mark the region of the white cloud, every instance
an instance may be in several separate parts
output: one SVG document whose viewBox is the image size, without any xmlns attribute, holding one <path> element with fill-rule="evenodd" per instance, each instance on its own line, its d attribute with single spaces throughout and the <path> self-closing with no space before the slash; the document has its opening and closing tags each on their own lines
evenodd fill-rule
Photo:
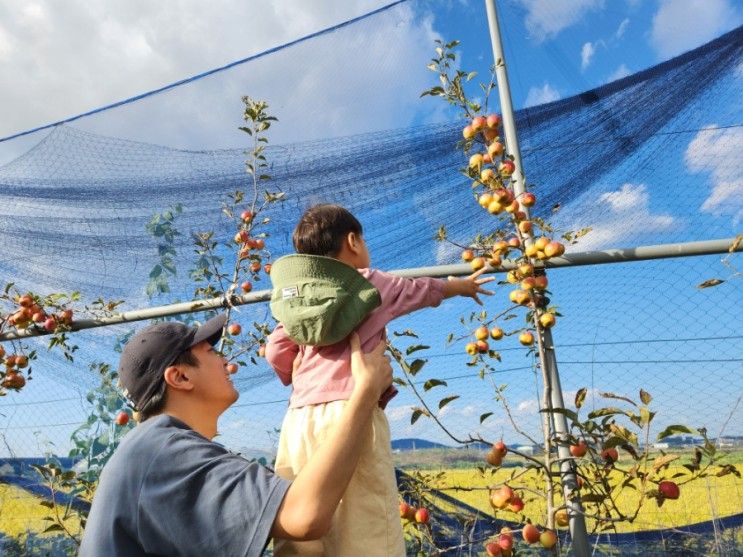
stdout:
<svg viewBox="0 0 743 557">
<path fill-rule="evenodd" d="M 562 30 L 571 26 L 580 21 L 586 13 L 603 7 L 603 0 L 562 0 L 558 2 L 554 0 L 518 0 L 527 11 L 525 22 L 527 29 L 537 41 L 542 41 L 555 36 Z"/>
<path fill-rule="evenodd" d="M 650 235 L 670 230 L 678 226 L 678 222 L 673 216 L 666 214 L 655 214 L 651 212 L 647 187 L 643 184 L 635 184 L 625 183 L 620 189 L 603 193 L 599 197 L 590 214 L 584 212 L 580 217 L 574 218 L 570 228 L 576 230 L 586 226 L 592 227 L 590 233 L 581 239 L 579 245 L 581 250 L 617 247 L 618 242 L 623 241 L 637 232 Z M 565 218 L 571 219 L 566 213 Z"/>
<path fill-rule="evenodd" d="M 628 26 L 630 21 L 629 18 L 625 18 L 619 25 L 615 34 L 616 39 L 621 39 L 623 36 Z"/>
<path fill-rule="evenodd" d="M 585 42 L 581 50 L 581 70 L 585 70 L 590 64 L 592 58 L 595 53 L 595 48 L 594 44 L 590 42 Z"/>
<path fill-rule="evenodd" d="M 540 405 L 539 401 L 535 398 L 521 401 L 517 404 L 515 409 L 517 414 L 525 414 L 529 415 L 533 414 L 538 413 L 540 409 Z"/>
<path fill-rule="evenodd" d="M 650 35 L 650 42 L 655 49 L 660 59 L 669 58 L 707 42 L 726 31 L 737 27 L 743 20 L 743 14 L 728 0 L 661 0 L 658 10 L 653 17 Z"/>
<path fill-rule="evenodd" d="M 607 82 L 612 82 L 627 76 L 631 74 L 630 70 L 627 67 L 623 62 L 614 72 L 607 77 Z"/>
<path fill-rule="evenodd" d="M 141 0 L 112 4 L 104 0 L 70 2 L 10 0 L 11 8 L 0 9 L 0 104 L 6 108 L 0 127 L 2 136 L 92 109 L 255 54 L 378 8 L 385 3 L 378 0 L 336 0 L 310 4 L 296 0 L 273 1 L 257 11 L 252 3 L 230 0 L 215 5 L 184 0 L 164 3 Z M 432 18 L 415 12 L 407 3 L 375 15 L 372 20 L 337 31 L 171 92 L 74 124 L 99 133 L 188 148 L 242 146 L 244 136 L 236 130 L 242 113 L 241 94 L 268 99 L 272 112 L 281 119 L 271 137 L 273 143 L 337 136 L 403 126 L 420 110 L 419 92 L 430 85 L 431 72 L 425 69 L 437 34 L 432 30 Z M 395 83 L 395 87 L 380 87 L 385 83 Z"/>
<path fill-rule="evenodd" d="M 740 161 L 743 150 L 743 130 L 739 128 L 719 129 L 713 124 L 700 131 L 690 143 L 685 154 L 685 162 L 688 169 L 692 172 L 709 174 L 712 187 L 710 194 L 700 207 L 702 211 L 714 214 L 732 214 L 737 223 L 743 218 L 743 165 Z"/>
<path fill-rule="evenodd" d="M 562 97 L 557 90 L 552 87 L 548 82 L 539 87 L 531 87 L 528 92 L 524 107 L 534 106 L 547 103 L 558 100 Z"/>
</svg>

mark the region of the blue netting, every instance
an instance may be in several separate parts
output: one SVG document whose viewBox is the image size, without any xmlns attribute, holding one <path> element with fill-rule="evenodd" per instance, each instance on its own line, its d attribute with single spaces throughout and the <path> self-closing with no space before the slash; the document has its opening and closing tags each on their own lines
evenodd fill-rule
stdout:
<svg viewBox="0 0 743 557">
<path fill-rule="evenodd" d="M 124 310 L 150 304 L 143 290 L 157 255 L 155 242 L 144 229 L 152 214 L 182 202 L 185 211 L 177 219 L 178 275 L 171 284 L 173 294 L 153 301 L 163 303 L 191 296 L 192 232 L 214 230 L 221 241 L 235 233 L 219 214 L 224 195 L 246 186 L 243 148 L 205 149 L 204 144 L 237 146 L 243 138 L 236 132 L 225 142 L 215 138 L 239 125 L 241 94 L 268 99 L 280 119 L 267 154 L 274 186 L 288 194 L 286 202 L 272 210 L 268 245 L 275 257 L 291 251 L 290 235 L 297 218 L 308 205 L 328 200 L 351 208 L 364 225 L 374 265 L 387 270 L 456 262 L 459 249 L 433 241 L 435 231 L 445 223 L 451 238 L 464 242 L 493 223 L 473 202 L 468 181 L 456 172 L 464 159 L 456 147 L 462 124 L 448 113 L 438 122 L 418 93 L 432 83 L 426 68 L 430 41 L 405 65 L 393 55 L 410 41 L 405 24 L 416 14 L 411 1 L 383 10 L 362 22 L 392 54 L 370 59 L 354 25 L 342 27 L 308 41 L 204 76 L 162 93 L 55 128 L 28 151 L 0 168 L 0 276 L 14 280 L 19 288 L 40 292 L 80 290 L 84 298 L 125 299 Z M 567 99 L 517 112 L 517 122 L 527 176 L 540 199 L 539 210 L 561 229 L 595 228 L 574 250 L 732 237 L 739 232 L 743 212 L 743 28 L 738 28 L 709 44 L 650 69 Z M 698 422 L 699 415 L 689 401 L 700 395 L 718 401 L 720 411 L 704 417 L 715 432 L 726 424 L 728 434 L 743 433 L 743 421 L 735 401 L 743 391 L 741 335 L 738 313 L 743 300 L 740 287 L 700 294 L 692 287 L 720 270 L 718 258 L 699 258 L 690 263 L 656 262 L 596 271 L 568 270 L 550 277 L 562 310 L 572 321 L 554 333 L 566 390 L 596 382 L 608 390 L 636 389 L 651 377 L 666 420 Z M 44 399 L 8 401 L 1 406 L 9 424 L 23 417 L 23 425 L 5 430 L 8 453 L 38 454 L 43 442 L 24 446 L 33 430 L 43 429 L 63 435 L 82 420 L 83 393 L 97 383 L 85 364 L 102 358 L 114 362 L 112 338 L 131 329 L 125 325 L 77 334 L 77 364 L 70 366 L 58 354 L 44 355 L 35 368 L 39 384 L 53 385 Z M 238 382 L 243 398 L 230 415 L 223 441 L 242 448 L 248 430 L 261 432 L 279 424 L 287 393 L 271 384 L 272 371 L 260 366 L 242 372 Z M 476 381 L 463 363 L 460 349 L 441 349 L 442 339 L 468 305 L 453 304 L 414 322 L 435 348 L 428 369 L 447 373 L 451 384 Z M 292 70 L 342 46 L 350 63 L 359 65 L 357 84 L 294 83 Z M 326 116 L 336 138 L 326 139 L 325 129 L 302 130 L 303 142 L 292 142 L 292 129 L 302 124 L 280 118 L 294 95 L 301 94 L 308 111 L 320 95 L 337 95 L 337 111 Z M 390 82 L 379 88 L 379 105 L 364 108 L 374 116 L 359 126 L 353 89 L 380 85 L 363 81 L 365 63 L 382 66 Z M 519 346 L 504 348 L 503 381 L 514 383 L 517 395 L 534 398 L 534 381 Z M 389 411 L 397 435 L 432 436 L 430 423 L 410 432 L 403 394 Z M 388 104 L 395 103 L 415 114 L 418 125 L 397 129 Z M 396 91 L 394 84 L 413 67 L 423 70 L 415 93 Z M 246 323 L 267 319 L 266 306 L 242 307 L 238 318 Z M 482 387 L 461 387 L 474 408 L 482 401 Z M 463 430 L 477 430 L 477 412 L 461 412 Z M 227 131 L 212 124 L 225 114 L 234 125 Z M 662 392 L 674 380 L 677 392 Z M 22 395 L 33 397 L 33 382 Z M 214 80 L 232 80 L 219 88 Z M 622 314 L 607 320 L 608 310 Z"/>
</svg>

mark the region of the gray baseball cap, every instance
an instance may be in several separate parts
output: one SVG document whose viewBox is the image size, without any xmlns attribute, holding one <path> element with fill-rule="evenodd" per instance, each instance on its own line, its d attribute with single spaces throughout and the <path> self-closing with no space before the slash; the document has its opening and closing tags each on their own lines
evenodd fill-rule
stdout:
<svg viewBox="0 0 743 557">
<path fill-rule="evenodd" d="M 200 342 L 207 341 L 214 346 L 219 341 L 227 318 L 226 314 L 220 314 L 196 328 L 174 321 L 160 322 L 149 326 L 138 332 L 124 346 L 118 367 L 119 381 L 129 399 L 137 410 L 141 409 L 157 390 L 163 379 L 164 370 L 169 366 L 184 352 Z"/>
</svg>

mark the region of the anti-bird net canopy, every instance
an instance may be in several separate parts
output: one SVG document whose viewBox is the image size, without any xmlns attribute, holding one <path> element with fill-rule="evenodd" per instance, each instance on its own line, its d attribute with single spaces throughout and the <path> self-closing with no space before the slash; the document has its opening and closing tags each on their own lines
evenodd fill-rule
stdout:
<svg viewBox="0 0 743 557">
<path fill-rule="evenodd" d="M 399 23 L 412 15 L 407 3 L 358 22 L 155 95 L 20 140 L 36 144 L 0 168 L 0 275 L 24 288 L 40 292 L 79 290 L 85 299 L 125 299 L 122 310 L 189 298 L 193 289 L 188 273 L 193 257 L 191 233 L 213 229 L 222 241 L 235 234 L 219 212 L 226 194 L 246 187 L 245 146 L 224 149 L 209 116 L 231 114 L 230 143 L 239 146 L 240 95 L 266 99 L 279 119 L 266 154 L 273 187 L 286 193 L 286 202 L 271 209 L 268 245 L 274 257 L 292 252 L 291 231 L 303 209 L 320 201 L 346 205 L 363 223 L 374 266 L 389 270 L 459 262 L 459 248 L 434 240 L 437 229 L 445 224 L 449 237 L 463 244 L 492 225 L 492 218 L 473 203 L 469 180 L 458 173 L 465 159 L 456 146 L 463 125 L 449 111 L 435 119 L 423 116 L 422 104 L 436 101 L 416 98 L 435 76 L 426 73 L 414 95 L 395 96 L 394 79 L 415 64 L 425 68 L 431 37 L 413 37 L 426 45 L 419 60 L 396 61 L 393 50 L 411 38 L 397 32 Z M 740 234 L 743 206 L 743 28 L 738 28 L 703 46 L 657 66 L 572 97 L 518 111 L 516 118 L 527 180 L 539 198 L 537 212 L 563 230 L 593 229 L 572 251 L 726 238 Z M 727 433 L 743 435 L 743 420 L 734 402 L 743 392 L 739 309 L 743 303 L 740 286 L 733 283 L 707 290 L 694 289 L 703 280 L 726 273 L 717 256 L 556 271 L 550 281 L 566 325 L 554 331 L 565 392 L 593 383 L 605 390 L 633 391 L 649 382 L 666 421 L 701 422 L 689 399 L 700 395 L 719 404 L 720 414 L 706 417 L 709 430 L 717 432 L 726 421 Z M 21 441 L 32 428 L 57 427 L 62 436 L 81 419 L 79 396 L 98 382 L 86 364 L 104 357 L 114 363 L 113 339 L 131 328 L 129 324 L 81 333 L 74 338 L 79 348 L 74 366 L 43 350 L 34 382 L 47 387 L 46 393 L 27 394 L 37 408 L 0 404 L 7 417 L 30 428 L 5 435 L 12 452 L 26 453 Z M 480 399 L 482 388 L 465 363 L 460 344 L 449 347 L 443 341 L 448 331 L 464 332 L 457 317 L 473 310 L 471 304 L 454 301 L 393 325 L 395 331 L 411 326 L 431 348 L 426 373 L 446 377 L 462 393 L 462 403 L 450 416 L 465 431 L 479 430 L 478 418 L 494 401 Z M 240 371 L 241 402 L 228 413 L 222 441 L 236 447 L 250 447 L 247 431 L 262 433 L 279 425 L 288 394 L 276 384 L 269 369 L 261 366 Z M 153 215 L 179 203 L 184 207 L 176 222 L 177 273 L 168 295 L 149 302 L 143 290 L 157 256 L 156 243 L 144 228 Z M 337 110 L 326 118 L 349 123 L 349 133 L 325 139 L 322 128 L 305 132 L 302 141 L 291 140 L 300 123 L 280 118 L 286 104 L 300 98 L 311 111 L 313 95 L 337 95 Z M 523 401 L 526 424 L 538 428 L 539 418 L 530 402 L 536 391 L 531 365 L 515 342 L 506 341 L 499 383 L 513 384 L 514 399 Z M 358 64 L 358 83 L 334 83 L 332 74 L 312 83 L 293 83 L 292 68 L 342 46 L 350 63 Z M 440 438 L 431 423 L 409 424 L 410 398 L 403 393 L 388 409 L 395 437 Z M 364 134 L 353 122 L 354 87 L 376 86 L 379 105 L 365 108 L 376 116 Z M 360 25 L 373 27 L 390 56 L 367 57 L 368 46 L 354 40 Z M 415 125 L 399 129 L 382 108 L 392 99 L 419 116 Z M 389 83 L 364 84 L 364 63 L 384 66 Z M 266 304 L 241 307 L 238 319 L 247 323 L 269 317 Z M 483 433 L 500 434 L 510 426 L 501 421 Z M 265 277 L 255 288 L 269 288 Z M 64 396 L 52 396 L 55 384 Z M 141 123 L 156 118 L 150 129 Z M 208 149 L 204 138 L 216 138 Z"/>
</svg>

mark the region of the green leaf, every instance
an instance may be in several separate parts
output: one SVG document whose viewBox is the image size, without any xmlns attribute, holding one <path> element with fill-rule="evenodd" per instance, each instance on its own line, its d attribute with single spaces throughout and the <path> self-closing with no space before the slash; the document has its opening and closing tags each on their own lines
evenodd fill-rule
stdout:
<svg viewBox="0 0 743 557">
<path fill-rule="evenodd" d="M 587 388 L 582 388 L 580 389 L 579 389 L 575 396 L 575 406 L 578 410 L 579 409 L 581 408 L 585 400 L 587 392 Z"/>
<path fill-rule="evenodd" d="M 588 416 L 589 419 L 594 419 L 598 417 L 616 415 L 616 414 L 629 415 L 626 411 L 616 407 L 607 407 L 603 408 L 600 408 L 589 413 Z"/>
<path fill-rule="evenodd" d="M 149 279 L 154 279 L 160 276 L 162 272 L 162 266 L 158 264 L 154 266 L 149 275 Z"/>
<path fill-rule="evenodd" d="M 543 413 L 548 413 L 563 414 L 572 421 L 577 422 L 578 418 L 577 414 L 573 411 L 568 409 L 560 408 L 554 408 L 552 409 L 542 409 L 538 412 Z"/>
<path fill-rule="evenodd" d="M 648 409 L 644 407 L 640 409 L 640 426 L 644 426 L 650 423 L 654 417 L 656 413 L 654 412 L 650 412 Z"/>
<path fill-rule="evenodd" d="M 647 392 L 642 389 L 640 389 L 640 398 L 643 404 L 648 405 L 652 400 L 652 396 Z"/>
<path fill-rule="evenodd" d="M 430 417 L 430 415 L 428 411 L 424 409 L 416 407 L 415 409 L 414 407 L 411 417 L 411 425 L 415 424 L 418 419 L 422 416 L 425 415 L 426 417 Z"/>
<path fill-rule="evenodd" d="M 686 426 L 678 424 L 668 426 L 665 430 L 659 433 L 656 440 L 661 440 L 672 435 L 679 433 L 688 433 L 690 434 L 694 432 Z"/>
<path fill-rule="evenodd" d="M 423 387 L 424 391 L 428 391 L 433 388 L 439 386 L 447 386 L 447 383 L 445 381 L 436 379 L 429 379 L 429 380 L 425 382 Z"/>
<path fill-rule="evenodd" d="M 426 360 L 418 359 L 415 360 L 409 364 L 409 373 L 414 376 L 415 375 L 422 369 L 426 362 Z"/>
<path fill-rule="evenodd" d="M 424 345 L 415 345 L 408 347 L 406 350 L 406 355 L 410 355 L 417 351 L 428 349 L 430 348 L 430 346 Z"/>
<path fill-rule="evenodd" d="M 488 412 L 480 415 L 480 422 L 481 424 L 488 418 L 493 415 L 493 412 Z"/>
<path fill-rule="evenodd" d="M 443 409 L 446 405 L 461 397 L 458 395 L 454 395 L 452 396 L 446 397 L 440 400 L 439 405 L 439 410 Z"/>
<path fill-rule="evenodd" d="M 601 396 L 605 398 L 610 398 L 624 401 L 629 403 L 633 405 L 634 406 L 638 406 L 635 402 L 630 399 L 626 397 L 609 392 L 603 392 L 605 393 L 600 393 Z"/>
<path fill-rule="evenodd" d="M 58 531 L 63 531 L 63 529 L 61 525 L 54 523 L 47 527 L 42 533 L 46 533 Z"/>
<path fill-rule="evenodd" d="M 721 284 L 725 282 L 726 281 L 722 279 L 712 278 L 714 279 L 710 279 L 706 280 L 698 285 L 697 286 L 698 289 L 703 289 L 713 287 Z"/>
</svg>

